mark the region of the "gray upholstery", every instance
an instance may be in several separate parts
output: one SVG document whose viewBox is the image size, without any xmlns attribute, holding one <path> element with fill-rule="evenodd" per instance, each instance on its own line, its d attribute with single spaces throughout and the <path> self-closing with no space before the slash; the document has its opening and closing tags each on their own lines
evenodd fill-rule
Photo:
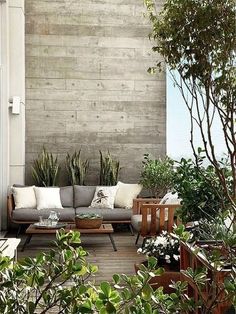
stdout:
<svg viewBox="0 0 236 314">
<path fill-rule="evenodd" d="M 143 215 L 132 215 L 131 220 L 132 227 L 137 231 L 140 231 L 141 230 L 142 216 Z M 150 231 L 151 215 L 148 215 L 147 217 L 148 227 L 148 231 Z M 159 220 L 157 217 L 157 232 L 159 229 Z"/>
<path fill-rule="evenodd" d="M 76 214 L 87 213 L 96 213 L 102 215 L 103 219 L 106 221 L 115 221 L 126 220 L 130 220 L 132 216 L 132 210 L 130 209 L 117 208 L 111 209 L 101 209 L 85 207 L 79 207 L 75 209 L 76 213 Z"/>
<path fill-rule="evenodd" d="M 75 208 L 80 207 L 86 207 L 90 206 L 95 193 L 96 187 L 97 186 L 83 186 L 75 185 L 74 188 L 74 206 Z"/>
<path fill-rule="evenodd" d="M 74 221 L 75 213 L 75 212 L 74 208 L 53 209 L 44 209 L 40 210 L 27 208 L 23 208 L 21 209 L 15 209 L 13 212 L 13 220 L 22 221 L 32 222 L 37 221 L 39 220 L 39 216 L 43 216 L 43 218 L 48 218 L 50 211 L 54 211 L 60 214 L 60 220 L 63 221 L 70 221 L 70 222 Z"/>
<path fill-rule="evenodd" d="M 64 187 L 60 187 L 60 194 L 61 202 L 63 207 L 73 207 L 73 186 L 66 186 Z"/>
</svg>

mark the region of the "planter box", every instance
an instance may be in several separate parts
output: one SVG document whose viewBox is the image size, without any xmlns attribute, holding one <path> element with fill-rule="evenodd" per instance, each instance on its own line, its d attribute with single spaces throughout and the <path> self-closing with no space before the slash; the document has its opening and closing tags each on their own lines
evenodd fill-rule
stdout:
<svg viewBox="0 0 236 314">
<path fill-rule="evenodd" d="M 175 282 L 180 281 L 180 271 L 168 270 L 168 265 L 166 265 L 164 274 L 160 276 L 156 276 L 150 279 L 149 283 L 152 287 L 155 290 L 162 286 L 163 288 L 163 292 L 169 294 L 175 292 L 175 290 L 168 286 L 172 283 L 173 280 Z M 135 268 L 136 274 L 139 269 L 140 264 L 135 264 Z"/>
</svg>

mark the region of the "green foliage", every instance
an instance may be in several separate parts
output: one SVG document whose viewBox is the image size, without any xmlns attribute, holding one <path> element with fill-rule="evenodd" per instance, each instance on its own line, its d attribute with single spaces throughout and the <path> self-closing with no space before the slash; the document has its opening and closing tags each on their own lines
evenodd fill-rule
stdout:
<svg viewBox="0 0 236 314">
<path fill-rule="evenodd" d="M 219 95 L 218 101 L 223 100 L 228 94 L 229 88 L 232 89 L 232 83 L 235 87 L 235 73 L 236 69 L 233 67 L 234 53 L 236 43 L 235 16 L 235 0 L 214 0 L 210 1 L 188 0 L 166 0 L 164 8 L 159 16 L 155 15 L 155 0 L 145 0 L 151 21 L 153 22 L 153 28 L 152 37 L 159 43 L 152 49 L 162 55 L 171 69 L 177 69 L 181 76 L 185 79 L 193 78 L 203 85 L 212 84 L 215 92 L 220 93 L 223 89 L 228 93 Z M 210 77 L 213 81 L 209 82 Z"/>
<path fill-rule="evenodd" d="M 89 161 L 87 160 L 83 161 L 80 156 L 81 152 L 81 150 L 78 152 L 75 151 L 73 155 L 71 155 L 68 153 L 66 157 L 66 168 L 69 178 L 69 183 L 72 185 L 85 185 L 85 181 L 86 175 L 88 171 L 89 165 Z"/>
<path fill-rule="evenodd" d="M 148 153 L 144 155 L 143 167 L 142 169 L 140 183 L 151 192 L 151 196 L 155 196 L 156 198 L 163 197 L 167 192 L 167 191 L 173 187 L 173 181 L 174 175 L 173 164 L 174 164 L 173 160 L 168 157 L 156 159 L 151 159 Z"/>
<path fill-rule="evenodd" d="M 78 218 L 83 219 L 95 219 L 102 218 L 102 216 L 98 214 L 93 213 L 89 213 L 85 214 L 86 213 L 82 213 L 75 216 Z"/>
<path fill-rule="evenodd" d="M 0 265 L 0 275 L 1 279 L 0 286 L 0 313 L 19 314 L 48 313 L 50 309 L 55 309 L 57 313 L 78 313 L 86 304 L 85 300 L 90 286 L 85 284 L 85 280 L 97 271 L 97 267 L 87 263 L 85 258 L 87 254 L 80 245 L 80 237 L 79 233 L 59 231 L 56 236 L 56 249 L 52 249 L 46 253 L 40 253 L 34 258 L 28 257 L 10 267 L 10 260 L 8 265 L 1 260 Z"/>
<path fill-rule="evenodd" d="M 45 186 L 43 187 L 52 186 L 56 186 L 58 181 L 59 167 L 57 157 L 53 157 L 52 153 L 48 153 L 44 147 L 43 150 L 36 160 L 34 160 L 32 168 L 32 176 L 35 182 L 38 186 Z"/>
<path fill-rule="evenodd" d="M 117 313 L 138 314 L 148 313 L 157 314 L 164 311 L 164 313 L 172 313 L 181 312 L 181 309 L 191 310 L 195 307 L 193 301 L 190 299 L 184 301 L 183 297 L 186 291 L 186 284 L 178 282 L 173 284 L 176 290 L 176 293 L 170 295 L 164 294 L 162 288 L 160 288 L 154 291 L 149 283 L 150 279 L 155 276 L 160 276 L 165 271 L 161 268 L 156 269 L 157 261 L 154 257 L 149 259 L 147 268 L 143 265 L 136 275 L 132 276 L 114 274 L 112 284 L 105 281 L 97 285 L 88 280 L 97 272 L 97 267 L 88 263 L 86 260 L 87 252 L 83 250 L 80 244 L 80 236 L 78 232 L 72 232 L 66 233 L 62 230 L 56 234 L 56 248 L 46 253 L 40 253 L 34 258 L 27 258 L 12 265 L 10 259 L 2 257 L 0 259 L 0 312 L 10 314 L 41 314 L 53 312 L 67 314 L 88 313 L 113 314 Z"/>
<path fill-rule="evenodd" d="M 100 185 L 108 186 L 112 186 L 116 185 L 118 181 L 118 177 L 120 169 L 120 165 L 118 161 L 114 160 L 108 151 L 107 155 L 104 156 L 102 152 L 100 150 Z"/>
<path fill-rule="evenodd" d="M 46 253 L 40 253 L 34 258 L 27 257 L 13 264 L 9 258 L 0 257 L 0 313 L 13 314 L 41 314 L 53 312 L 67 314 L 89 313 L 112 314 L 128 314 L 189 313 L 195 310 L 200 303 L 195 303 L 190 297 L 186 298 L 187 286 L 186 282 L 173 282 L 171 286 L 175 289 L 174 293 L 164 295 L 162 286 L 154 291 L 149 283 L 151 278 L 164 274 L 164 268 L 157 268 L 157 261 L 156 257 L 150 257 L 146 266 L 142 265 L 136 275 L 131 276 L 114 274 L 112 283 L 105 281 L 98 284 L 90 280 L 99 269 L 86 261 L 87 252 L 81 246 L 80 233 L 71 231 L 67 233 L 61 229 L 56 235 L 55 249 L 51 249 Z M 189 269 L 184 273 L 195 282 L 201 291 L 205 284 L 206 276 L 206 269 L 200 269 L 193 271 Z M 229 276 L 222 287 L 225 291 L 228 300 L 235 301 L 236 290 L 235 277 Z M 185 232 L 183 227 L 181 232 Z"/>
<path fill-rule="evenodd" d="M 197 221 L 202 218 L 210 220 L 224 211 L 227 203 L 229 207 L 229 202 L 225 196 L 223 188 L 213 166 L 210 165 L 206 167 L 202 166 L 202 161 L 200 158 L 197 165 L 190 159 L 186 159 L 182 158 L 177 167 L 174 182 L 174 188 L 177 192 L 180 199 L 182 199 L 181 208 L 178 209 L 178 213 L 183 222 Z"/>
<path fill-rule="evenodd" d="M 169 67 L 172 78 L 175 84 L 179 89 L 190 115 L 191 137 L 191 144 L 195 157 L 197 153 L 194 144 L 195 129 L 199 131 L 208 160 L 215 169 L 220 182 L 226 196 L 226 208 L 229 199 L 231 206 L 231 210 L 236 216 L 236 171 L 235 154 L 236 136 L 235 129 L 236 113 L 235 109 L 236 87 L 235 49 L 236 45 L 235 11 L 235 0 L 208 0 L 204 1 L 194 0 L 166 0 L 163 9 L 158 14 L 155 6 L 156 0 L 145 0 L 149 16 L 153 26 L 151 37 L 155 43 L 153 50 L 161 55 L 165 64 Z M 214 139 L 214 123 L 217 123 L 218 127 L 222 132 L 227 154 L 229 156 L 233 188 L 229 190 L 225 180 L 225 175 L 217 158 L 215 146 L 218 138 Z M 156 67 L 162 68 L 159 62 Z"/>
</svg>

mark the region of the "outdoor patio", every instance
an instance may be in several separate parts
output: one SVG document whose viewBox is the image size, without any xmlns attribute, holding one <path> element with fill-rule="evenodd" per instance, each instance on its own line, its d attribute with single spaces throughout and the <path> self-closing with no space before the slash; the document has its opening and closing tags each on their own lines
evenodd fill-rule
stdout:
<svg viewBox="0 0 236 314">
<path fill-rule="evenodd" d="M 236 0 L 21 0 L 0 0 L 0 253 L 0 314 L 236 314 L 236 56 Z"/>
</svg>

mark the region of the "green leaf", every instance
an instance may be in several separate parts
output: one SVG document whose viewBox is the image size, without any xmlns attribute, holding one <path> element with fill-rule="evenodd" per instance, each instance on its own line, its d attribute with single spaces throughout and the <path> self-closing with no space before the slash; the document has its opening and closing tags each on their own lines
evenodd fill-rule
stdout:
<svg viewBox="0 0 236 314">
<path fill-rule="evenodd" d="M 100 285 L 101 289 L 106 297 L 109 298 L 111 294 L 111 287 L 109 283 L 107 282 L 102 282 Z"/>
</svg>

